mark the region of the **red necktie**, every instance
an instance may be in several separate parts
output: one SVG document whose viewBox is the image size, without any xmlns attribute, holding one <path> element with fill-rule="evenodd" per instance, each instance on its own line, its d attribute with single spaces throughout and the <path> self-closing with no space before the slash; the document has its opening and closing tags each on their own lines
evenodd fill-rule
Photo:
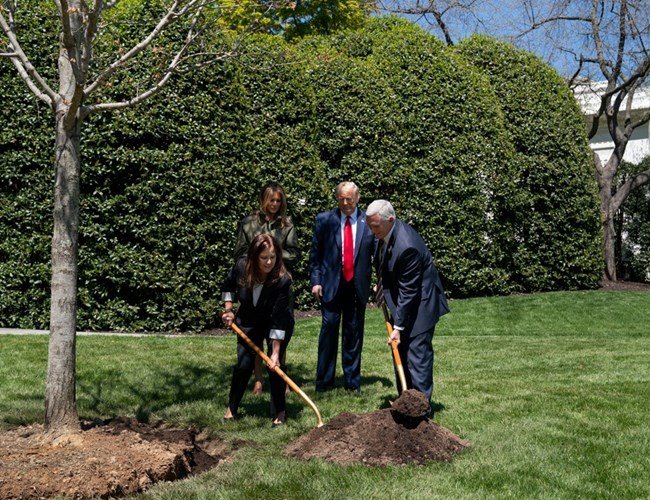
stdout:
<svg viewBox="0 0 650 500">
<path fill-rule="evenodd" d="M 347 216 L 344 228 L 343 257 L 343 276 L 345 281 L 349 281 L 353 278 L 354 272 L 354 249 L 352 229 L 350 220 L 350 216 Z"/>
</svg>

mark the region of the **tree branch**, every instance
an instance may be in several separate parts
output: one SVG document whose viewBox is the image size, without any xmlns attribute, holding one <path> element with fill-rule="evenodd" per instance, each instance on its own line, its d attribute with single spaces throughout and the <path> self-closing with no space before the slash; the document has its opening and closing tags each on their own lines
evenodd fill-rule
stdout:
<svg viewBox="0 0 650 500">
<path fill-rule="evenodd" d="M 618 188 L 612 199 L 612 205 L 614 210 L 618 210 L 622 204 L 626 201 L 631 192 L 637 188 L 650 182 L 650 168 L 649 168 L 633 176 Z"/>
<path fill-rule="evenodd" d="M 16 68 L 19 74 L 36 97 L 48 104 L 48 106 L 53 107 L 58 98 L 58 96 L 41 76 L 38 72 L 22 49 L 16 37 L 12 21 L 11 25 L 7 22 L 2 12 L 0 12 L 0 26 L 7 37 L 9 41 L 9 46 L 14 52 L 3 54 L 3 57 L 9 57 Z"/>
<path fill-rule="evenodd" d="M 627 15 L 628 11 L 627 6 L 627 0 L 621 0 L 621 9 L 619 15 L 619 32 L 616 62 L 614 66 L 614 75 L 615 77 L 621 74 L 621 70 L 625 53 L 626 39 L 627 34 L 626 29 Z"/>
<path fill-rule="evenodd" d="M 109 110 L 114 111 L 131 107 L 136 105 L 144 101 L 162 90 L 174 73 L 182 73 L 200 68 L 221 60 L 225 60 L 235 56 L 236 52 L 227 52 L 218 57 L 199 63 L 192 65 L 185 69 L 179 69 L 177 63 L 174 67 L 170 66 L 160 80 L 157 81 L 154 85 L 144 92 L 128 100 L 116 102 L 94 104 L 83 108 L 83 114 L 88 115 L 103 110 Z"/>
<path fill-rule="evenodd" d="M 175 0 L 171 7 L 145 39 L 137 44 L 110 65 L 91 83 L 83 90 L 86 97 L 87 97 L 100 86 L 113 74 L 119 69 L 123 67 L 132 59 L 150 45 L 163 30 L 169 25 L 190 11 L 195 9 L 198 11 L 202 10 L 209 0 L 191 0 L 183 7 L 176 11 L 180 3 L 180 0 Z"/>
<path fill-rule="evenodd" d="M 83 50 L 80 63 L 81 72 L 86 76 L 92 59 L 92 44 L 97 34 L 98 30 L 99 21 L 102 11 L 111 6 L 105 6 L 102 0 L 96 0 L 95 5 L 93 10 L 88 11 L 87 16 L 87 24 L 83 39 Z"/>
<path fill-rule="evenodd" d="M 631 123 L 631 128 L 635 129 L 646 124 L 650 121 L 650 111 L 642 115 L 641 118 Z"/>
<path fill-rule="evenodd" d="M 616 77 L 612 75 L 609 70 L 610 65 L 604 55 L 604 51 L 603 42 L 600 33 L 598 14 L 598 0 L 592 0 L 591 21 L 592 34 L 594 41 L 597 57 L 598 64 L 603 74 L 608 82 L 612 83 L 616 81 Z"/>
<path fill-rule="evenodd" d="M 543 19 L 539 21 L 533 22 L 529 28 L 515 36 L 515 39 L 520 39 L 545 25 L 558 21 L 577 21 L 582 22 L 591 23 L 591 17 L 575 16 L 564 16 L 554 16 Z"/>
<path fill-rule="evenodd" d="M 144 92 L 128 100 L 117 102 L 102 103 L 86 106 L 83 110 L 83 114 L 86 115 L 103 110 L 118 110 L 133 106 L 143 101 L 162 90 L 174 73 L 181 73 L 200 68 L 209 64 L 234 57 L 237 53 L 236 50 L 227 52 L 216 56 L 205 53 L 196 53 L 187 55 L 189 48 L 198 35 L 195 32 L 201 12 L 206 2 L 200 2 L 195 2 L 196 11 L 195 11 L 183 45 L 177 52 L 160 79 L 148 89 Z M 212 57 L 197 63 L 193 63 L 184 68 L 183 65 L 195 58 L 201 58 L 208 55 Z M 186 14 L 186 10 L 181 10 L 178 15 Z M 172 12 L 173 9 L 168 12 L 168 14 Z"/>
<path fill-rule="evenodd" d="M 59 57 L 60 93 L 65 101 L 61 109 L 64 114 L 63 118 L 65 127 L 70 128 L 74 126 L 77 114 L 83 103 L 84 98 L 83 87 L 86 76 L 82 69 L 83 47 L 85 43 L 84 16 L 86 7 L 82 0 L 74 0 L 70 2 L 66 0 L 58 0 L 60 7 L 60 16 L 62 27 Z M 72 73 L 73 78 L 70 78 L 68 71 Z"/>
</svg>

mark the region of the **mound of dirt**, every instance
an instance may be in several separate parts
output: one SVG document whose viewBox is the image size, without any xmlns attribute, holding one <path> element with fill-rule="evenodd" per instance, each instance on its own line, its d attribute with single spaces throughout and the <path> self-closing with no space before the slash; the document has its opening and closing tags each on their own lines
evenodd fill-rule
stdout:
<svg viewBox="0 0 650 500">
<path fill-rule="evenodd" d="M 224 458 L 224 447 L 221 442 L 207 440 L 190 429 L 181 430 L 158 425 L 143 424 L 129 418 L 120 418 L 104 422 L 100 421 L 85 425 L 82 432 L 63 436 L 53 441 L 45 439 L 42 426 L 36 425 L 0 433 L 0 499 L 10 499 L 53 498 L 59 495 L 76 499 L 99 497 L 104 498 L 114 498 L 133 494 L 143 491 L 158 481 L 172 481 L 208 470 Z"/>
<path fill-rule="evenodd" d="M 423 394 L 413 390 L 408 390 L 401 395 L 391 408 L 383 409 L 367 414 L 341 413 L 324 426 L 312 430 L 284 448 L 285 455 L 303 459 L 320 458 L 339 464 L 362 464 L 370 466 L 379 466 L 413 464 L 423 464 L 429 461 L 450 461 L 458 453 L 470 445 L 468 441 L 463 440 L 448 430 L 427 418 L 428 402 Z"/>
</svg>

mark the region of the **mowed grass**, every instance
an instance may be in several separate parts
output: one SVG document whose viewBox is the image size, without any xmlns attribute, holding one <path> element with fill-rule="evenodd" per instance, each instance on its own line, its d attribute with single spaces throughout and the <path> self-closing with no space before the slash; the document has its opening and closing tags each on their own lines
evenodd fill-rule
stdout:
<svg viewBox="0 0 650 500">
<path fill-rule="evenodd" d="M 205 475 L 170 484 L 158 485 L 139 497 L 162 499 L 287 499 L 464 498 L 633 499 L 650 498 L 650 293 L 587 291 L 457 300 L 451 302 L 452 313 L 442 318 L 435 336 L 435 421 L 473 444 L 450 463 L 430 463 L 424 466 L 369 468 L 360 465 L 340 466 L 319 460 L 300 461 L 282 456 L 283 447 L 316 426 L 315 414 L 293 393 L 288 397 L 288 425 L 272 430 L 268 413 L 268 391 L 261 397 L 246 396 L 238 422 L 222 422 L 235 354 L 235 337 L 78 337 L 78 409 L 82 420 L 130 414 L 144 420 L 162 419 L 176 426 L 196 426 L 227 443 L 230 458 Z M 384 407 L 397 396 L 382 314 L 376 309 L 367 310 L 362 369 L 362 394 L 352 395 L 339 388 L 320 396 L 313 393 L 319 318 L 300 320 L 288 353 L 288 374 L 316 402 L 325 423 L 341 412 L 367 413 Z M 42 421 L 47 352 L 47 336 L 0 336 L 0 429 Z"/>
</svg>

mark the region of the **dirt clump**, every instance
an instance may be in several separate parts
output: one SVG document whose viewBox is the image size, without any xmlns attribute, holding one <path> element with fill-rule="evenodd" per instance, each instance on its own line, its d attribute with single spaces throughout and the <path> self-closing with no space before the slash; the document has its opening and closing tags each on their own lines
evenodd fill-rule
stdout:
<svg viewBox="0 0 650 500">
<path fill-rule="evenodd" d="M 429 412 L 430 406 L 425 394 L 419 391 L 413 389 L 405 390 L 396 401 L 391 404 L 391 408 L 394 414 L 396 413 L 407 418 L 418 419 L 426 416 Z"/>
<path fill-rule="evenodd" d="M 417 391 L 407 390 L 393 404 L 391 408 L 383 409 L 367 414 L 341 413 L 323 426 L 312 430 L 284 448 L 285 455 L 302 459 L 321 458 L 341 465 L 360 464 L 375 466 L 422 464 L 431 461 L 451 461 L 454 456 L 470 445 L 468 441 L 462 439 L 438 424 L 427 418 L 429 406 L 425 396 Z"/>
<path fill-rule="evenodd" d="M 77 499 L 95 498 L 115 498 L 140 492 L 160 481 L 172 481 L 208 470 L 218 464 L 224 458 L 225 446 L 220 442 L 198 434 L 192 429 L 178 429 L 141 423 L 131 418 L 118 418 L 108 421 L 97 421 L 84 424 L 82 432 L 65 435 L 55 440 L 46 439 L 41 425 L 34 425 L 0 433 L 0 499 L 45 499 L 60 496 Z"/>
</svg>

